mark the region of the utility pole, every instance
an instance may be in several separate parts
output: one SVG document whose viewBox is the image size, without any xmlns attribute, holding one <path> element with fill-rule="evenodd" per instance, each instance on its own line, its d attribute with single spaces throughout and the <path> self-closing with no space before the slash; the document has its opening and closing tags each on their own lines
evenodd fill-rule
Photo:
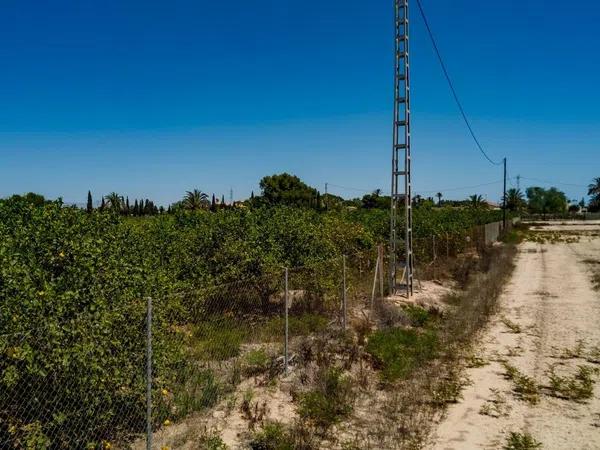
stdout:
<svg viewBox="0 0 600 450">
<path fill-rule="evenodd" d="M 327 211 L 328 209 L 328 184 L 326 181 L 325 186 L 325 207 Z"/>
<path fill-rule="evenodd" d="M 393 140 L 391 201 L 390 238 L 390 290 L 392 294 L 397 293 L 397 269 L 402 266 L 398 265 L 397 257 L 399 232 L 398 228 L 398 211 L 403 200 L 405 217 L 404 242 L 404 281 L 407 298 L 413 294 L 413 272 L 414 266 L 412 224 L 412 206 L 410 104 L 409 49 L 409 0 L 395 0 L 394 28 L 395 32 L 395 51 Z M 401 177 L 403 177 L 403 193 L 399 190 Z M 403 159 L 403 170 L 400 170 L 400 163 Z"/>
<path fill-rule="evenodd" d="M 506 196 L 507 174 L 507 161 L 506 156 L 503 160 L 504 174 L 503 198 L 503 229 L 506 230 L 506 212 L 507 200 Z"/>
</svg>

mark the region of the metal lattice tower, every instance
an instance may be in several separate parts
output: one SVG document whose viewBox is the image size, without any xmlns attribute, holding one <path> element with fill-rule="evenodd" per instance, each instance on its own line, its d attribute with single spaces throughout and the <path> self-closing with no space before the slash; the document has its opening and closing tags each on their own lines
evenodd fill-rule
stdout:
<svg viewBox="0 0 600 450">
<path fill-rule="evenodd" d="M 413 294 L 413 278 L 414 266 L 412 224 L 411 146 L 410 121 L 409 31 L 409 0 L 395 0 L 395 56 L 393 146 L 392 167 L 391 212 L 390 237 L 390 287 L 392 293 L 396 293 L 399 287 L 398 280 L 398 270 L 402 269 L 404 288 L 408 297 Z M 399 211 L 404 205 L 404 260 L 400 262 L 398 253 L 400 245 L 399 240 Z M 399 169 L 403 160 L 403 170 Z"/>
</svg>

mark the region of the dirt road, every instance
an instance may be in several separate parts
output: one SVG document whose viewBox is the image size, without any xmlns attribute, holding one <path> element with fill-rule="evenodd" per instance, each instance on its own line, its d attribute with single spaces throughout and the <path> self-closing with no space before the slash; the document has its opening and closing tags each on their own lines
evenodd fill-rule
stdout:
<svg viewBox="0 0 600 450">
<path fill-rule="evenodd" d="M 500 300 L 501 309 L 482 336 L 481 344 L 476 350 L 478 366 L 467 371 L 471 384 L 463 391 L 463 400 L 449 408 L 446 417 L 438 427 L 429 449 L 502 449 L 510 432 L 529 434 L 542 444 L 542 449 L 600 449 L 600 385 L 594 385 L 591 398 L 585 398 L 592 380 L 597 381 L 600 358 L 600 292 L 592 287 L 592 272 L 600 272 L 600 223 L 577 226 L 571 224 L 537 227 L 535 241 L 521 244 L 513 276 Z M 546 242 L 541 242 L 546 234 L 553 234 Z M 557 240 L 555 231 L 562 231 Z M 554 384 L 550 380 L 552 367 Z M 580 365 L 591 369 L 579 369 Z"/>
</svg>

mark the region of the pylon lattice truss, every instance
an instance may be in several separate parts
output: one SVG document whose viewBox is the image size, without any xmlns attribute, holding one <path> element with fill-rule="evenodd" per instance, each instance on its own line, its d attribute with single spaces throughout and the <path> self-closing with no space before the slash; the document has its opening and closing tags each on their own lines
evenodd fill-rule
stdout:
<svg viewBox="0 0 600 450">
<path fill-rule="evenodd" d="M 391 211 L 390 230 L 390 287 L 392 294 L 397 293 L 402 286 L 409 297 L 413 294 L 414 257 L 413 253 L 411 161 L 410 84 L 409 23 L 409 0 L 395 0 L 395 59 L 394 92 L 393 148 L 392 161 Z M 400 220 L 401 212 L 404 212 L 404 221 Z M 399 253 L 403 247 L 403 258 Z M 403 227 L 403 237 L 399 231 Z M 400 281 L 397 277 L 401 273 Z"/>
</svg>

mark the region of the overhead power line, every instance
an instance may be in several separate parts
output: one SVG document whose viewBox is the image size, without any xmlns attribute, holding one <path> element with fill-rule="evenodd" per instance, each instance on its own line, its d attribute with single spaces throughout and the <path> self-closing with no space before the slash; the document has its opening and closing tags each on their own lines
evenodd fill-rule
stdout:
<svg viewBox="0 0 600 450">
<path fill-rule="evenodd" d="M 484 157 L 493 165 L 502 165 L 503 161 L 496 162 L 490 158 L 484 149 L 476 135 L 472 127 L 455 89 L 436 41 L 423 8 L 420 0 L 417 0 L 417 4 L 436 54 L 446 80 L 464 121 L 477 147 Z"/>
<path fill-rule="evenodd" d="M 475 185 L 464 186 L 456 187 L 444 188 L 432 190 L 425 190 L 416 192 L 414 193 L 419 195 L 426 194 L 433 194 L 439 192 L 444 192 L 461 191 L 494 185 L 501 183 L 504 180 L 495 180 L 497 181 L 488 182 Z M 364 193 L 373 193 L 376 189 L 363 189 L 355 187 L 343 186 L 330 183 L 327 183 L 328 186 L 346 190 Z M 382 195 L 389 195 L 389 191 L 381 190 L 380 191 Z"/>
<path fill-rule="evenodd" d="M 497 184 L 502 183 L 503 180 L 496 180 L 498 181 L 489 182 L 476 185 L 449 188 L 426 191 L 420 191 L 416 194 L 429 194 L 433 193 L 442 192 L 461 191 L 469 189 L 474 189 L 478 188 Z"/>
<path fill-rule="evenodd" d="M 521 176 L 521 179 L 538 182 L 546 184 L 552 184 L 568 186 L 586 188 L 587 190 L 588 186 L 586 185 L 577 184 L 571 183 L 567 183 L 556 181 L 544 180 L 540 179 Z"/>
</svg>

